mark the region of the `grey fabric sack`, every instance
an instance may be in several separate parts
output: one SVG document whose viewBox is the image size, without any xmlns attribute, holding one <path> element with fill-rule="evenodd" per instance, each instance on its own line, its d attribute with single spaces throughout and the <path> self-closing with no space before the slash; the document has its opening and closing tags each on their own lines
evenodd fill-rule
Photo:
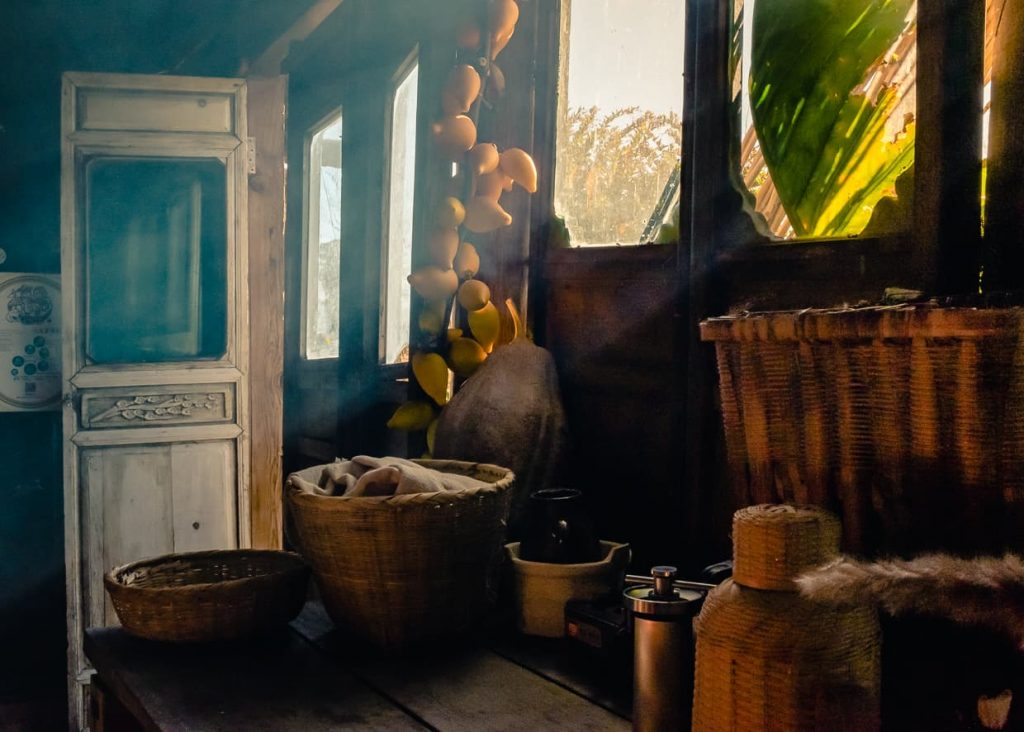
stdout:
<svg viewBox="0 0 1024 732">
<path fill-rule="evenodd" d="M 554 360 L 548 351 L 535 345 L 525 338 L 521 338 L 497 348 L 443 409 L 438 420 L 433 454 L 435 458 L 490 463 L 511 469 L 516 475 L 515 492 L 512 498 L 509 532 L 510 539 L 517 539 L 521 531 L 523 509 L 530 493 L 557 485 L 564 477 L 567 454 L 567 429 Z"/>
</svg>

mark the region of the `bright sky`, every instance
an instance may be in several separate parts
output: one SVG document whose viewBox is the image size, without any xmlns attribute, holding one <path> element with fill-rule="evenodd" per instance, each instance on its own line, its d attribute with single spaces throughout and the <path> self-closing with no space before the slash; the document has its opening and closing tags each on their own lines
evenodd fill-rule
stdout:
<svg viewBox="0 0 1024 732">
<path fill-rule="evenodd" d="M 573 0 L 571 7 L 568 96 L 568 107 L 595 105 L 607 111 L 634 105 L 660 113 L 673 110 L 681 114 L 683 94 L 683 58 L 684 0 Z"/>
</svg>

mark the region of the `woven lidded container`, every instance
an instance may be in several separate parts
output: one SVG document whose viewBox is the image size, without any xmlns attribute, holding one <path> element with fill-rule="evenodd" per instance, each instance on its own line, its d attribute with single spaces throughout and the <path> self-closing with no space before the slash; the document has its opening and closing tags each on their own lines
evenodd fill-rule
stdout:
<svg viewBox="0 0 1024 732">
<path fill-rule="evenodd" d="M 511 470 L 491 465 L 445 460 L 415 461 L 428 468 L 473 477 L 488 484 L 477 489 L 383 497 L 355 497 L 323 496 L 306 492 L 289 480 L 289 505 L 300 551 L 310 564 L 328 614 L 339 628 L 362 637 L 383 648 L 397 650 L 433 641 L 458 637 L 476 625 L 495 598 L 514 478 Z M 318 484 L 324 466 L 315 466 L 296 474 L 309 483 Z"/>
<path fill-rule="evenodd" d="M 902 306 L 750 313 L 711 319 L 701 324 L 702 339 L 715 342 L 733 507 L 759 503 L 809 503 L 833 508 L 841 514 L 845 549 L 856 552 L 915 553 L 936 549 L 997 552 L 1024 547 L 1024 410 L 1024 308 L 970 308 L 919 304 Z"/>
<path fill-rule="evenodd" d="M 751 582 L 762 587 L 790 587 L 800 573 L 838 553 L 839 522 L 824 510 L 811 507 L 763 505 L 741 510 L 734 517 L 735 575 L 710 593 L 695 624 L 697 636 L 693 720 L 694 732 L 781 730 L 877 730 L 879 725 L 880 632 L 875 612 L 870 606 L 837 609 L 807 601 L 792 589 L 759 589 L 744 583 Z"/>
</svg>

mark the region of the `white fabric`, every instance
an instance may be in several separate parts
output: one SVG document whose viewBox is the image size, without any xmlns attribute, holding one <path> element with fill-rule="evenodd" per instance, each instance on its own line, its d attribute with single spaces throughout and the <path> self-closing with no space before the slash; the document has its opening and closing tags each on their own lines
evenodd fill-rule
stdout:
<svg viewBox="0 0 1024 732">
<path fill-rule="evenodd" d="M 325 466 L 317 486 L 301 480 L 300 488 L 319 495 L 353 497 L 373 497 L 461 490 L 486 486 L 485 482 L 466 476 L 437 471 L 398 457 L 381 457 L 357 456 L 349 460 L 344 460 Z"/>
</svg>

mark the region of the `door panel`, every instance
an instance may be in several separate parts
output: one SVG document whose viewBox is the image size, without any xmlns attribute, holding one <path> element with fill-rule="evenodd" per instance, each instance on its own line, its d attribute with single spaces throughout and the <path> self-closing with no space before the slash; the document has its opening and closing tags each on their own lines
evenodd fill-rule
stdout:
<svg viewBox="0 0 1024 732">
<path fill-rule="evenodd" d="M 82 720 L 82 684 L 90 673 L 80 645 L 83 628 L 117 623 L 103 590 L 102 575 L 114 566 L 165 553 L 249 546 L 248 483 L 248 281 L 245 86 L 242 80 L 108 75 L 66 74 L 64 81 L 62 168 L 62 239 L 65 472 L 70 694 L 73 726 Z"/>
<path fill-rule="evenodd" d="M 85 620 L 86 627 L 119 624 L 113 608 L 102 589 L 102 575 L 111 568 L 137 559 L 175 552 L 230 548 L 237 545 L 235 513 L 235 465 L 233 444 L 225 441 L 207 443 L 85 449 L 81 451 L 83 504 L 91 545 L 86 552 L 86 570 L 90 598 Z"/>
</svg>

